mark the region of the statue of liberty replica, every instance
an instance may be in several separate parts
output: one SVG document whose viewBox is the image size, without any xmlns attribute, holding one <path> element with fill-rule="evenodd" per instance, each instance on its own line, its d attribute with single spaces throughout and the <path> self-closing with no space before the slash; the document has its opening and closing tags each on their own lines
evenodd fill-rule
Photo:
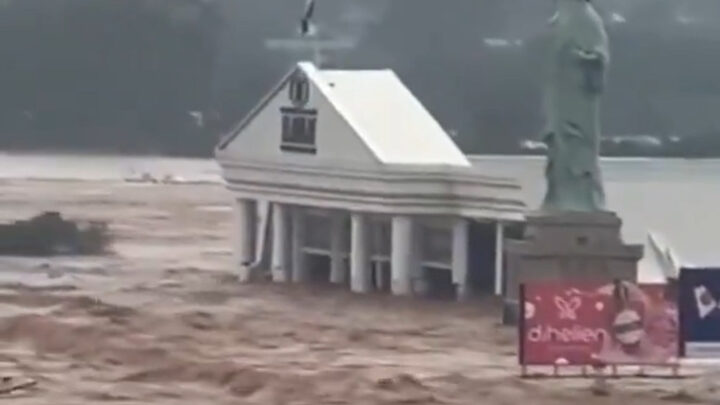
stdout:
<svg viewBox="0 0 720 405">
<path fill-rule="evenodd" d="M 551 21 L 552 33 L 549 57 L 549 74 L 546 90 L 546 106 L 547 127 L 543 135 L 548 148 L 546 175 L 547 191 L 542 209 L 550 212 L 575 211 L 600 211 L 605 209 L 605 196 L 599 166 L 599 147 L 601 134 L 600 113 L 600 100 L 604 89 L 606 72 L 610 60 L 608 38 L 602 20 L 589 0 L 557 0 L 557 12 Z"/>
<path fill-rule="evenodd" d="M 550 38 L 547 51 L 549 65 L 545 89 L 546 127 L 542 135 L 548 147 L 546 172 L 547 190 L 541 210 L 527 213 L 523 240 L 508 240 L 506 247 L 507 261 L 505 285 L 505 323 L 515 323 L 519 315 L 520 287 L 523 283 L 534 281 L 559 282 L 584 281 L 605 282 L 617 280 L 637 281 L 637 263 L 643 255 L 643 245 L 626 245 L 621 238 L 622 221 L 616 214 L 606 209 L 605 196 L 599 165 L 599 149 L 601 133 L 600 116 L 600 102 L 605 86 L 606 72 L 610 62 L 608 37 L 602 19 L 593 6 L 592 0 L 555 0 L 557 10 L 550 22 Z"/>
</svg>

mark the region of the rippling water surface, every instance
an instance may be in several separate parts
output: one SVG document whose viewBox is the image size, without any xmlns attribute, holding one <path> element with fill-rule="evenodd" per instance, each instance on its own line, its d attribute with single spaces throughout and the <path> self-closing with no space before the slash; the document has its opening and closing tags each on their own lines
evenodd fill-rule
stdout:
<svg viewBox="0 0 720 405">
<path fill-rule="evenodd" d="M 602 165 L 607 191 L 609 207 L 620 214 L 625 223 L 623 233 L 628 242 L 643 243 L 649 230 L 661 233 L 687 262 L 698 265 L 720 264 L 720 252 L 717 235 L 720 229 L 720 159 L 703 160 L 635 158 L 610 158 L 603 160 Z M 116 180 L 139 175 L 146 172 L 158 178 L 170 175 L 189 181 L 221 182 L 220 170 L 214 160 L 135 156 L 60 155 L 50 154 L 0 154 L 0 178 L 103 180 Z M 516 177 L 523 187 L 525 200 L 530 208 L 537 207 L 544 193 L 543 157 L 476 156 L 471 159 L 484 173 Z"/>
</svg>

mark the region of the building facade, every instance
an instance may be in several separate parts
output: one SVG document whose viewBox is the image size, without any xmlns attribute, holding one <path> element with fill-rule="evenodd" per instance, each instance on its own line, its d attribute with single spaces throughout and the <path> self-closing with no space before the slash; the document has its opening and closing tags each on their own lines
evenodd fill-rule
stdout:
<svg viewBox="0 0 720 405">
<path fill-rule="evenodd" d="M 423 106 L 391 70 L 320 70 L 305 61 L 294 66 L 244 120 L 218 145 L 215 154 L 235 203 L 235 262 L 242 282 L 266 277 L 278 282 L 328 282 L 346 286 L 355 292 L 387 291 L 397 295 L 451 295 L 463 298 L 476 291 L 503 293 L 503 245 L 505 224 L 522 221 L 525 208 L 520 187 L 514 179 L 486 175 L 478 171 Z"/>
</svg>

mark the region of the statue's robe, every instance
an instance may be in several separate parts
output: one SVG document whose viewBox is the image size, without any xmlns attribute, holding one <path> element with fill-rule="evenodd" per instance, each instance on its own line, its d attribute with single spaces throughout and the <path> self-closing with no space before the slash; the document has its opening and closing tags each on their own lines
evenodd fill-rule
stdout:
<svg viewBox="0 0 720 405">
<path fill-rule="evenodd" d="M 609 47 L 607 35 L 602 20 L 590 3 L 583 0 L 560 0 L 558 12 L 551 22 L 552 28 L 552 50 L 550 57 L 548 87 L 546 91 L 547 127 L 544 133 L 544 140 L 548 146 L 548 161 L 546 170 L 547 188 L 543 209 L 549 211 L 600 211 L 605 209 L 605 198 L 599 166 L 600 118 L 600 99 L 604 88 L 605 74 L 609 61 Z"/>
</svg>

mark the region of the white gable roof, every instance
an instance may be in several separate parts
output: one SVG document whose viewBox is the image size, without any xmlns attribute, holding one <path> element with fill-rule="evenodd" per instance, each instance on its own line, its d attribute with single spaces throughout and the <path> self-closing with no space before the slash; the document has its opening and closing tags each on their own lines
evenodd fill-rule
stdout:
<svg viewBox="0 0 720 405">
<path fill-rule="evenodd" d="M 381 163 L 391 165 L 420 165 L 470 167 L 471 163 L 439 124 L 391 70 L 319 70 L 311 62 L 300 62 L 273 90 L 238 126 L 229 137 L 221 142 L 219 150 L 226 148 L 266 106 L 269 102 L 284 86 L 296 69 L 302 70 L 313 84 L 317 88 Z"/>
<path fill-rule="evenodd" d="M 382 162 L 389 164 L 425 164 L 436 165 L 471 166 L 469 161 L 439 124 L 409 90 L 405 86 L 392 70 L 320 70 L 318 75 L 327 85 L 329 100 L 352 124 L 368 146 Z M 312 66 L 304 66 L 313 70 Z"/>
</svg>

